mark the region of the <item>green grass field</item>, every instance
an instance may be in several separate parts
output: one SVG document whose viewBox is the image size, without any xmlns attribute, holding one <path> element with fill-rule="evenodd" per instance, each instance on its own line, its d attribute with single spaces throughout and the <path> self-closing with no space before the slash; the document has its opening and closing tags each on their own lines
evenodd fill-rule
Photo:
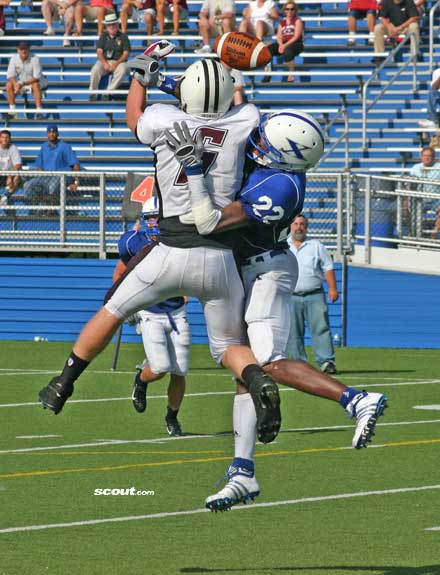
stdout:
<svg viewBox="0 0 440 575">
<path fill-rule="evenodd" d="M 150 385 L 148 410 L 140 415 L 132 408 L 130 396 L 135 364 L 142 359 L 141 345 L 123 345 L 117 372 L 110 372 L 112 345 L 79 379 L 74 396 L 58 417 L 38 406 L 38 392 L 62 366 L 71 345 L 58 343 L 0 342 L 0 416 L 1 420 L 0 473 L 0 574 L 5 575 L 126 575 L 226 574 L 263 575 L 288 573 L 302 575 L 440 575 L 440 354 L 434 350 L 339 349 L 336 356 L 342 382 L 369 390 L 380 390 L 388 394 L 390 407 L 379 423 L 373 445 L 361 451 L 350 449 L 353 427 L 337 404 L 289 390 L 282 389 L 283 430 L 273 444 L 256 446 L 256 471 L 262 492 L 254 504 L 237 506 L 228 513 L 216 514 L 204 510 L 204 497 L 215 492 L 213 485 L 221 477 L 233 454 L 231 430 L 233 383 L 228 373 L 216 367 L 204 346 L 194 346 L 186 396 L 179 417 L 187 435 L 182 438 L 169 438 L 164 427 L 166 380 Z M 128 489 L 132 487 L 155 494 L 94 496 L 95 489 Z"/>
</svg>

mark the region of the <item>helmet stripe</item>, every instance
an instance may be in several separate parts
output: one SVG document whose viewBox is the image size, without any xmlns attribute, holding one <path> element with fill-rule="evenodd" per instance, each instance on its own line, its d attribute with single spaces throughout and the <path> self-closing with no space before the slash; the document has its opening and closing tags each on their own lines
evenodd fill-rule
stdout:
<svg viewBox="0 0 440 575">
<path fill-rule="evenodd" d="M 214 73 L 214 106 L 212 111 L 216 113 L 218 112 L 219 102 L 219 86 L 220 82 L 219 75 L 219 64 L 213 61 L 211 61 Z"/>
<path fill-rule="evenodd" d="M 204 101 L 204 113 L 208 113 L 209 111 L 210 91 L 209 72 L 208 68 L 208 64 L 206 60 L 202 59 L 201 61 L 203 69 L 204 75 L 205 94 Z"/>
<path fill-rule="evenodd" d="M 324 140 L 322 132 L 320 126 L 318 129 L 318 126 L 303 115 L 289 112 L 281 112 L 277 114 L 274 114 L 271 118 L 278 116 L 289 116 L 297 118 L 312 126 L 321 139 L 322 143 L 324 143 Z"/>
</svg>

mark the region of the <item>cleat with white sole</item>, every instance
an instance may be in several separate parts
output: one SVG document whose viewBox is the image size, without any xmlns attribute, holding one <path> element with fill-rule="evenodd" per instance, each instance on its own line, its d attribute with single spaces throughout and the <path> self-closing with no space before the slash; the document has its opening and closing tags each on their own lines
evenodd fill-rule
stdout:
<svg viewBox="0 0 440 575">
<path fill-rule="evenodd" d="M 363 448 L 367 448 L 367 443 L 371 442 L 372 438 L 375 434 L 375 428 L 379 417 L 383 415 L 384 411 L 388 406 L 387 403 L 388 399 L 385 395 L 378 393 L 370 393 L 363 391 L 355 396 L 347 406 L 346 410 L 350 418 L 356 417 L 356 427 L 354 436 L 352 442 L 352 446 L 357 449 Z"/>
<path fill-rule="evenodd" d="M 205 507 L 215 512 L 219 512 L 228 511 L 231 507 L 240 503 L 246 504 L 247 502 L 252 501 L 259 495 L 260 491 L 259 485 L 255 477 L 253 472 L 243 468 L 230 466 L 227 471 L 226 476 L 228 480 L 227 484 L 217 493 L 208 497 L 205 501 Z"/>
</svg>

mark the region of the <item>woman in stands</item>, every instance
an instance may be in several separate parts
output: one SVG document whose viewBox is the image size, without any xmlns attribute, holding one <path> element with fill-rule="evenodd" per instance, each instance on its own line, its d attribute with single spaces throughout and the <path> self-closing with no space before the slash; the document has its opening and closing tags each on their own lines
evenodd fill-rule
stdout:
<svg viewBox="0 0 440 575">
<path fill-rule="evenodd" d="M 251 0 L 243 12 L 243 18 L 238 31 L 253 35 L 262 40 L 266 36 L 272 36 L 274 33 L 274 22 L 280 18 L 274 0 Z"/>
<path fill-rule="evenodd" d="M 269 48 L 273 56 L 282 56 L 287 65 L 288 70 L 290 73 L 286 80 L 289 82 L 294 82 L 294 58 L 302 52 L 304 48 L 303 40 L 304 30 L 304 24 L 302 20 L 297 14 L 297 7 L 294 2 L 288 1 L 283 7 L 284 17 L 280 21 L 277 31 L 277 37 L 276 42 L 269 45 Z M 269 82 L 272 76 L 264 76 L 263 82 Z"/>
</svg>

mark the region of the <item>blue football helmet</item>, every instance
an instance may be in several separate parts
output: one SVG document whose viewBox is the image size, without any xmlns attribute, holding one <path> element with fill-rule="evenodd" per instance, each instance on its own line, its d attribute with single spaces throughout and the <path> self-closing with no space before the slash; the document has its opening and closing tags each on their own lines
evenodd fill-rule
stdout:
<svg viewBox="0 0 440 575">
<path fill-rule="evenodd" d="M 158 236 L 160 233 L 158 222 L 159 216 L 159 201 L 157 196 L 153 196 L 144 203 L 142 207 L 142 217 L 145 224 L 146 234 L 150 237 Z"/>
<path fill-rule="evenodd" d="M 259 127 L 250 134 L 249 141 L 251 147 L 247 155 L 259 164 L 269 168 L 276 168 L 288 171 L 304 172 L 316 165 L 323 155 L 324 145 L 324 137 L 321 127 L 313 117 L 302 111 L 291 109 L 265 114 L 261 118 Z"/>
</svg>

